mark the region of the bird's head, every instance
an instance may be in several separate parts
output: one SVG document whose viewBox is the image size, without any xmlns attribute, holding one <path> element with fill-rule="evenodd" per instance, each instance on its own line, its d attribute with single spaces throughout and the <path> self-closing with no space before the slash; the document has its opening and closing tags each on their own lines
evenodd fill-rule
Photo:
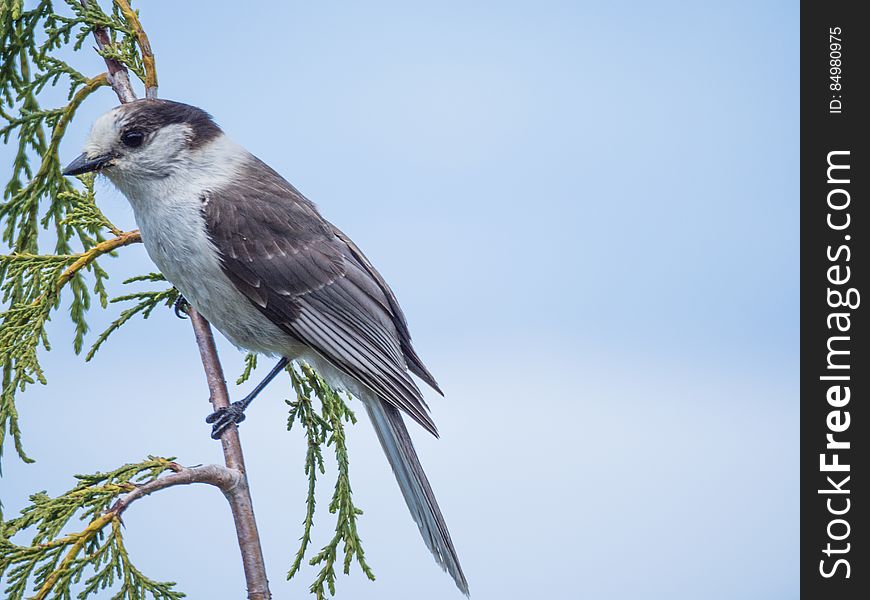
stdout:
<svg viewBox="0 0 870 600">
<path fill-rule="evenodd" d="M 103 173 L 116 183 L 162 179 L 172 174 L 184 161 L 184 156 L 223 134 L 209 114 L 196 107 L 172 101 L 147 99 L 134 101 L 115 108 L 99 117 L 93 125 L 82 154 L 69 164 L 64 171 L 64 175 L 75 175 L 95 171 Z"/>
</svg>

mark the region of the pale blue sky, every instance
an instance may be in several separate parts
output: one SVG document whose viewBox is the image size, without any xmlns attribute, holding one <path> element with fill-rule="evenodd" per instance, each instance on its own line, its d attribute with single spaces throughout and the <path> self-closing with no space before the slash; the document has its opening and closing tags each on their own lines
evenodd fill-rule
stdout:
<svg viewBox="0 0 870 600">
<path fill-rule="evenodd" d="M 292 181 L 361 246 L 395 289 L 410 322 L 416 346 L 447 394 L 428 396 L 443 439 L 412 431 L 451 529 L 475 599 L 579 598 L 602 599 L 785 599 L 798 597 L 798 2 L 372 2 L 141 2 L 141 15 L 157 55 L 161 96 L 202 106 L 236 139 Z M 25 441 L 37 464 L 22 466 L 7 453 L 0 487 L 7 514 L 23 506 L 28 492 L 68 488 L 72 474 L 111 467 L 152 454 L 175 455 L 188 464 L 220 460 L 220 447 L 208 438 L 206 390 L 189 326 L 165 311 L 122 331 L 87 367 L 70 351 L 62 318 L 51 326 L 56 349 L 44 357 L 50 386 L 30 389 L 20 402 Z M 125 517 L 132 556 L 151 577 L 173 580 L 194 599 L 241 597 L 244 581 L 224 500 L 211 489 L 173 489 L 136 504 Z M 367 422 L 351 432 L 354 496 L 365 511 L 360 527 L 376 584 L 355 573 L 338 581 L 338 598 L 461 598 L 422 544 Z M 286 386 L 278 382 L 254 404 L 241 430 L 275 598 L 306 598 L 312 567 L 291 583 L 283 581 L 302 528 L 304 487 L 302 437 L 284 431 Z M 116 103 L 107 90 L 84 108 L 63 145 L 63 155 L 74 158 L 93 118 Z M 117 287 L 124 275 L 152 269 L 141 246 L 106 264 Z M 121 226 L 135 226 L 125 200 L 103 182 L 101 206 Z M 225 368 L 234 379 L 242 356 L 221 339 Z M 98 58 L 84 52 L 75 62 L 95 73 L 102 69 Z M 332 532 L 325 510 L 316 517 L 319 543 Z M 117 313 L 93 316 L 95 330 Z"/>
</svg>

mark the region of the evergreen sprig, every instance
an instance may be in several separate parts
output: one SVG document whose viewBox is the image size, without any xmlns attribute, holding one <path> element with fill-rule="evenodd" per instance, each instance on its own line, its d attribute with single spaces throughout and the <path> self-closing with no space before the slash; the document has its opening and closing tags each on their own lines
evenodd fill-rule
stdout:
<svg viewBox="0 0 870 600">
<path fill-rule="evenodd" d="M 94 92 L 109 83 L 105 73 L 89 78 L 58 56 L 58 51 L 69 44 L 77 51 L 98 27 L 110 38 L 103 51 L 137 73 L 142 73 L 142 59 L 137 54 L 136 33 L 115 1 L 111 11 L 105 12 L 96 1 L 62 0 L 66 13 L 58 12 L 51 0 L 41 0 L 28 10 L 20 0 L 0 1 L 0 138 L 9 145 L 14 137 L 17 147 L 0 204 L 0 242 L 11 254 L 0 258 L 0 286 L 3 308 L 0 314 L 0 368 L 3 374 L 0 395 L 0 458 L 7 433 L 11 436 L 20 458 L 28 460 L 23 448 L 15 403 L 16 394 L 35 382 L 45 383 L 45 375 L 39 363 L 38 349 L 49 348 L 46 326 L 52 311 L 60 306 L 62 289 L 68 297 L 70 317 L 75 327 L 73 345 L 76 352 L 82 351 L 88 327 L 86 316 L 95 294 L 104 308 L 108 302 L 105 284 L 108 275 L 96 259 L 105 252 L 93 252 L 110 236 L 123 235 L 96 206 L 92 176 L 80 178 L 85 188 L 79 190 L 72 180 L 63 176 L 58 148 L 68 126 L 83 102 Z M 42 108 L 40 94 L 64 81 L 69 83 L 68 103 L 62 107 Z M 46 243 L 53 247 L 50 254 L 39 247 Z"/>
<path fill-rule="evenodd" d="M 185 595 L 173 589 L 176 584 L 155 581 L 147 577 L 133 565 L 127 552 L 122 534 L 120 511 L 114 505 L 118 499 L 138 486 L 157 479 L 161 474 L 179 468 L 170 458 L 149 457 L 143 462 L 125 465 L 110 472 L 76 476 L 78 485 L 55 498 L 42 491 L 30 497 L 30 505 L 22 510 L 20 516 L 0 523 L 0 579 L 4 580 L 6 600 L 23 600 L 29 591 L 35 592 L 34 599 L 70 599 L 73 586 L 80 586 L 81 590 L 76 597 L 80 600 L 103 594 L 103 590 L 117 590 L 112 600 L 177 600 Z M 76 517 L 89 523 L 80 531 L 63 534 Z M 29 545 L 16 545 L 10 538 L 33 530 Z"/>
<path fill-rule="evenodd" d="M 38 358 L 40 349 L 50 349 L 46 326 L 55 309 L 68 302 L 70 320 L 75 324 L 74 350 L 81 352 L 89 328 L 85 318 L 95 295 L 103 309 L 111 303 L 132 303 L 95 340 L 85 358 L 89 361 L 109 337 L 138 314 L 147 319 L 158 306 L 171 305 L 180 297 L 174 288 L 138 291 L 109 300 L 105 284 L 108 275 L 97 259 L 139 239 L 138 231 L 121 231 L 101 212 L 95 200 L 93 176 L 80 177 L 80 186 L 64 176 L 57 148 L 82 102 L 110 81 L 106 73 L 88 77 L 57 56 L 57 51 L 68 46 L 78 51 L 94 32 L 99 34 L 100 53 L 114 70 L 116 61 L 141 78 L 148 94 L 156 94 L 157 83 L 153 52 L 136 14 L 127 0 L 112 0 L 112 11 L 104 11 L 96 0 L 62 0 L 66 13 L 57 12 L 51 0 L 40 0 L 27 10 L 22 0 L 0 0 L 0 139 L 18 144 L 0 204 L 0 243 L 9 254 L 0 257 L 0 368 L 3 372 L 0 399 L 0 458 L 7 433 L 20 457 L 29 462 L 22 446 L 15 399 L 30 384 L 47 382 Z M 31 503 L 19 517 L 4 522 L 0 515 L 0 573 L 8 600 L 21 600 L 31 588 L 38 598 L 71 598 L 73 586 L 82 600 L 112 587 L 118 600 L 173 600 L 184 596 L 172 584 L 155 582 L 142 574 L 130 561 L 121 534 L 118 498 L 174 468 L 170 459 L 151 458 L 101 475 L 78 476 L 78 486 L 53 499 L 43 492 L 32 496 Z M 308 480 L 304 533 L 288 578 L 298 572 L 310 545 L 314 519 L 317 472 L 326 473 L 323 447 L 333 447 L 338 474 L 328 510 L 337 517 L 333 537 L 308 563 L 321 567 L 310 590 L 320 600 L 335 593 L 337 562 L 347 575 L 354 558 L 368 578 L 375 578 L 366 562 L 357 529 L 357 517 L 363 512 L 353 504 L 344 424 L 357 422 L 346 402 L 306 363 L 288 367 L 298 400 L 289 403 L 288 429 L 298 422 L 304 430 L 307 443 L 305 470 Z M 69 86 L 66 106 L 42 108 L 41 94 L 65 83 Z M 239 384 L 250 378 L 257 365 L 257 355 L 247 355 Z M 90 521 L 82 532 L 64 533 L 73 517 Z M 124 284 L 166 281 L 154 273 L 125 280 Z M 10 538 L 34 529 L 29 546 L 16 545 Z"/>
<path fill-rule="evenodd" d="M 245 364 L 244 370 L 237 380 L 235 384 L 240 385 L 249 380 L 257 366 L 258 360 L 258 355 L 254 353 L 247 353 L 244 360 Z"/>
<path fill-rule="evenodd" d="M 119 329 L 137 314 L 141 314 L 146 320 L 157 306 L 172 306 L 179 299 L 179 292 L 175 287 L 156 291 L 149 290 L 136 292 L 111 299 L 111 303 L 135 301 L 135 305 L 122 311 L 119 317 L 115 320 L 99 335 L 84 359 L 90 361 L 110 335 Z M 165 282 L 163 275 L 158 273 L 150 273 L 150 274 L 138 276 L 127 279 L 122 283 L 127 284 L 138 282 Z"/>
<path fill-rule="evenodd" d="M 308 478 L 308 488 L 306 500 L 306 513 L 301 544 L 286 578 L 291 579 L 299 570 L 310 542 L 316 502 L 315 497 L 317 472 L 326 474 L 322 448 L 333 445 L 337 466 L 337 475 L 329 512 L 336 515 L 335 533 L 326 545 L 308 561 L 311 566 L 323 565 L 309 590 L 320 600 L 329 594 L 335 596 L 336 566 L 339 552 L 343 551 L 343 573 L 349 574 L 354 557 L 365 575 L 373 582 L 375 575 L 365 560 L 361 541 L 357 529 L 357 518 L 363 511 L 353 504 L 344 423 L 356 424 L 356 417 L 341 395 L 330 387 L 322 377 L 307 363 L 301 362 L 287 367 L 298 399 L 289 402 L 288 431 L 298 422 L 304 428 L 308 447 L 305 463 L 305 472 Z M 320 399 L 320 412 L 316 409 L 312 397 Z"/>
</svg>

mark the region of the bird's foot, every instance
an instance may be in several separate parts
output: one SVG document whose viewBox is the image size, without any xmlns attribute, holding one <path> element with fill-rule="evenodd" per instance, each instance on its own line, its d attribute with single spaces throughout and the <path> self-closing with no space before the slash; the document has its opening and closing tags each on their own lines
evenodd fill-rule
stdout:
<svg viewBox="0 0 870 600">
<path fill-rule="evenodd" d="M 246 416 L 244 413 L 247 403 L 243 401 L 238 401 L 233 403 L 228 407 L 219 409 L 206 418 L 206 422 L 213 425 L 211 436 L 215 440 L 219 439 L 226 430 L 232 425 L 237 425 L 245 420 Z"/>
<path fill-rule="evenodd" d="M 186 319 L 187 315 L 188 309 L 190 305 L 183 295 L 179 294 L 173 305 L 173 309 L 176 316 L 181 319 Z"/>
</svg>

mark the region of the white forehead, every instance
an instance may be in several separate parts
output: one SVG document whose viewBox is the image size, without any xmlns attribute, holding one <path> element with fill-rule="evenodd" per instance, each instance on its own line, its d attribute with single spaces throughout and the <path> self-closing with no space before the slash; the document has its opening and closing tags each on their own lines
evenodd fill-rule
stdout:
<svg viewBox="0 0 870 600">
<path fill-rule="evenodd" d="M 94 156 L 103 153 L 111 148 L 118 137 L 119 129 L 121 125 L 123 107 L 117 107 L 100 116 L 93 124 L 91 130 L 85 149 L 89 155 Z"/>
</svg>

